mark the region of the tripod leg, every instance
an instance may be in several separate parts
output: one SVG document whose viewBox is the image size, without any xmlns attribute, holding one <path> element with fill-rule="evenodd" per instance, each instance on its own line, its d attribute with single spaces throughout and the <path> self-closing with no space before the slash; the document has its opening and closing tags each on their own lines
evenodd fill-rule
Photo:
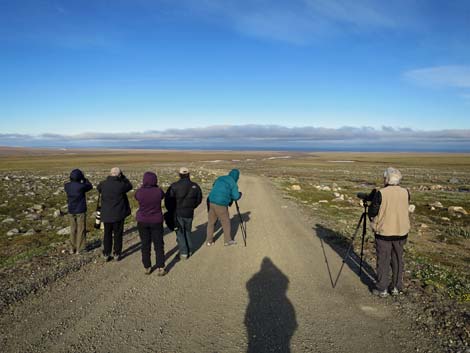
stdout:
<svg viewBox="0 0 470 353">
<path fill-rule="evenodd" d="M 246 248 L 246 231 L 244 227 L 244 223 L 240 213 L 239 214 L 238 212 L 240 221 L 240 225 L 242 232 L 242 236 L 244 241 L 244 245 Z"/>
<path fill-rule="evenodd" d="M 241 216 L 240 217 L 240 224 L 242 228 L 242 231 L 244 232 L 245 240 L 247 236 L 246 224 L 243 220 Z"/>
<path fill-rule="evenodd" d="M 362 237 L 361 248 L 360 259 L 359 276 L 363 275 L 362 274 L 362 268 L 363 260 L 364 248 L 365 236 L 367 231 L 366 224 L 366 216 L 364 219 Z"/>
<path fill-rule="evenodd" d="M 343 269 L 345 263 L 347 258 L 348 258 L 349 254 L 353 247 L 354 241 L 357 235 L 361 225 L 366 216 L 366 212 L 364 212 L 361 216 L 359 221 L 357 225 L 351 241 L 351 243 L 343 259 L 342 264 L 339 271 L 334 283 L 333 288 L 337 287 L 336 286 Z"/>
<path fill-rule="evenodd" d="M 247 246 L 246 239 L 246 233 L 243 226 L 242 227 L 242 234 L 244 242 L 244 246 L 246 247 Z"/>
<path fill-rule="evenodd" d="M 239 202 L 235 201 L 236 208 L 239 218 L 240 225 L 242 232 L 242 236 L 244 241 L 244 245 L 246 248 L 246 230 L 244 226 L 244 222 L 241 215 L 239 208 L 238 203 Z"/>
</svg>

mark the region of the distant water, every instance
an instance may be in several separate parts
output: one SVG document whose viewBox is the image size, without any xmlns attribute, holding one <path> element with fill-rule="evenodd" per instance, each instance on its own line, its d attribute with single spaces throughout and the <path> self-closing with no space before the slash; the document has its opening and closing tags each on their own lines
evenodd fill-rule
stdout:
<svg viewBox="0 0 470 353">
<path fill-rule="evenodd" d="M 451 146 L 402 146 L 396 147 L 367 145 L 361 146 L 330 146 L 318 147 L 276 146 L 241 146 L 237 145 L 215 146 L 187 145 L 179 146 L 154 146 L 146 145 L 144 146 L 120 146 L 108 147 L 114 149 L 154 149 L 171 150 L 175 149 L 180 150 L 196 150 L 211 151 L 220 150 L 243 151 L 273 151 L 296 152 L 420 152 L 455 153 L 470 153 L 470 145 L 461 147 Z"/>
</svg>

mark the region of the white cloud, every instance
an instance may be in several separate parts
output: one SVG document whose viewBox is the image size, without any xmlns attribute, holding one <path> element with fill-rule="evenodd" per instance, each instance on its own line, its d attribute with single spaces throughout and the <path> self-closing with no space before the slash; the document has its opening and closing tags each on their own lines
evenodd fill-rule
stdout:
<svg viewBox="0 0 470 353">
<path fill-rule="evenodd" d="M 389 8 L 385 7 L 383 1 L 370 1 L 364 0 L 360 1 L 340 0 L 305 0 L 306 3 L 311 10 L 315 13 L 321 14 L 322 16 L 339 22 L 352 24 L 363 27 L 393 27 L 399 24 L 394 17 Z"/>
<path fill-rule="evenodd" d="M 404 76 L 408 80 L 414 83 L 425 86 L 436 87 L 468 88 L 470 88 L 470 66 L 458 65 L 449 65 L 447 66 L 440 66 L 416 69 L 405 72 Z"/>
<path fill-rule="evenodd" d="M 277 125 L 225 125 L 223 126 L 211 126 L 202 128 L 170 129 L 159 131 L 132 132 L 126 133 L 84 133 L 72 135 L 56 134 L 27 135 L 13 134 L 0 134 L 0 144 L 9 144 L 19 141 L 34 141 L 66 143 L 81 143 L 98 142 L 104 144 L 114 142 L 125 144 L 153 143 L 157 142 L 176 143 L 219 142 L 235 144 L 254 143 L 261 145 L 265 144 L 280 143 L 288 144 L 295 143 L 335 143 L 364 142 L 372 144 L 393 142 L 404 143 L 428 143 L 461 142 L 470 144 L 470 130 L 466 129 L 456 130 L 444 130 L 424 131 L 407 128 L 397 128 L 386 126 L 380 129 L 368 127 L 342 127 L 338 129 L 308 126 L 291 128 Z"/>
<path fill-rule="evenodd" d="M 408 27 L 415 24 L 419 11 L 414 1 L 403 1 L 385 2 L 378 0 L 358 0 L 354 1 L 346 0 L 281 0 L 275 1 L 261 0 L 183 0 L 180 4 L 192 9 L 192 13 L 231 27 L 246 35 L 296 43 L 306 43 L 320 36 L 338 33 L 350 29 L 366 31 L 370 30 Z"/>
</svg>

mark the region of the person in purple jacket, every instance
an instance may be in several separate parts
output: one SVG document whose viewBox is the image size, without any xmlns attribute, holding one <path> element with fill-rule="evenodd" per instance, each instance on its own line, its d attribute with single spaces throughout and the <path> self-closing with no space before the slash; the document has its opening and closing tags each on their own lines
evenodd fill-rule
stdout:
<svg viewBox="0 0 470 353">
<path fill-rule="evenodd" d="M 142 186 L 135 192 L 135 197 L 139 204 L 139 208 L 136 215 L 137 225 L 141 241 L 142 261 L 146 274 L 151 274 L 151 243 L 153 243 L 156 256 L 157 275 L 162 276 L 166 274 L 165 267 L 165 260 L 163 234 L 163 217 L 161 205 L 164 194 L 163 190 L 158 185 L 157 175 L 152 172 L 146 172 L 143 177 L 143 181 Z"/>
</svg>

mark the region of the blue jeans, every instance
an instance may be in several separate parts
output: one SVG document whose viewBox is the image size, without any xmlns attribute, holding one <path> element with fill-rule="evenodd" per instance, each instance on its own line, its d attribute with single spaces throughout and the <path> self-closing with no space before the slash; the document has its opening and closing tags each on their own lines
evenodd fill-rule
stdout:
<svg viewBox="0 0 470 353">
<path fill-rule="evenodd" d="M 176 232 L 176 236 L 180 254 L 187 256 L 191 254 L 192 243 L 191 240 L 191 234 L 192 224 L 193 218 L 186 218 L 178 216 L 176 218 L 178 224 L 178 228 Z"/>
</svg>

